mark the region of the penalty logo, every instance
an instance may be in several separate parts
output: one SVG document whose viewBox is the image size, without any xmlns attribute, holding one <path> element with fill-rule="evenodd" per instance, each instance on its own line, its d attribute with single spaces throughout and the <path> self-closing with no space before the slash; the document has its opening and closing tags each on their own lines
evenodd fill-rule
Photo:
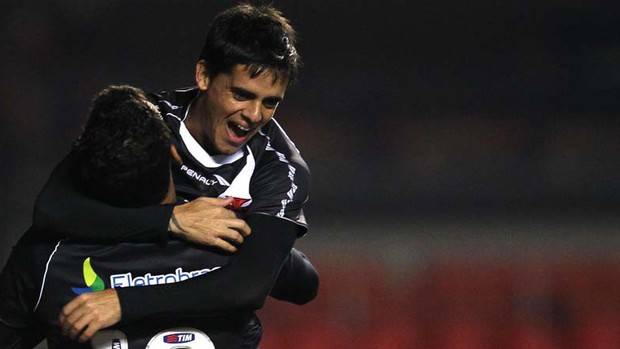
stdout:
<svg viewBox="0 0 620 349">
<path fill-rule="evenodd" d="M 80 294 L 90 292 L 101 291 L 105 289 L 105 285 L 103 280 L 98 276 L 92 267 L 90 261 L 90 256 L 84 260 L 83 265 L 83 275 L 86 287 L 80 288 L 76 287 L 72 287 L 72 291 L 76 294 Z"/>
</svg>

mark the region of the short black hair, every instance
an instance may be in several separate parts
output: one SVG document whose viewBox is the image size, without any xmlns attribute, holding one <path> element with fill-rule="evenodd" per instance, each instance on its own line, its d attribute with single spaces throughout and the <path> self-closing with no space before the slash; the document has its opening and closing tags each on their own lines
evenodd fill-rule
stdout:
<svg viewBox="0 0 620 349">
<path fill-rule="evenodd" d="M 222 12 L 215 17 L 209 28 L 199 59 L 205 61 L 211 78 L 221 73 L 229 73 L 236 64 L 248 65 L 251 77 L 255 77 L 267 71 L 274 74 L 274 80 L 286 81 L 289 86 L 295 80 L 301 63 L 300 57 L 295 47 L 296 41 L 296 32 L 289 22 L 278 9 L 270 5 L 255 6 L 247 3 L 241 3 Z"/>
<path fill-rule="evenodd" d="M 170 185 L 170 132 L 157 108 L 149 101 L 141 89 L 126 85 L 111 85 L 97 94 L 93 100 L 88 119 L 81 135 L 74 145 L 74 150 L 78 156 L 81 182 L 86 192 L 97 199 L 102 200 L 116 206 L 129 207 L 139 207 L 159 204 L 164 198 Z"/>
</svg>

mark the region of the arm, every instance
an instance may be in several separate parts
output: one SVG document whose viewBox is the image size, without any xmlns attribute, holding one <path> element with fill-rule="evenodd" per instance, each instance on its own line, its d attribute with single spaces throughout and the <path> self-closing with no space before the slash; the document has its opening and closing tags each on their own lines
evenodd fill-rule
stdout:
<svg viewBox="0 0 620 349">
<path fill-rule="evenodd" d="M 173 205 L 159 205 L 142 208 L 118 208 L 93 199 L 87 196 L 80 191 L 75 174 L 77 173 L 77 160 L 74 153 L 69 153 L 54 170 L 50 178 L 37 198 L 34 207 L 33 224 L 37 231 L 52 233 L 57 237 L 69 237 L 76 238 L 86 241 L 94 241 L 104 243 L 124 241 L 145 242 L 155 242 L 166 241 L 168 225 L 173 209 Z"/>
<path fill-rule="evenodd" d="M 215 313 L 235 309 L 258 309 L 262 306 L 274 283 L 280 270 L 294 243 L 298 229 L 296 225 L 271 216 L 255 215 L 247 218 L 248 225 L 256 232 L 249 236 L 236 254 L 227 268 L 180 283 L 161 285 L 145 288 L 125 288 L 117 290 L 119 296 L 124 321 L 135 321 L 150 316 L 186 315 Z M 175 303 L 172 308 L 170 303 Z"/>
<path fill-rule="evenodd" d="M 228 267 L 204 277 L 195 278 L 180 284 L 155 286 L 144 295 L 140 289 L 118 289 L 123 321 L 132 321 L 148 316 L 168 316 L 172 314 L 204 314 L 235 309 L 258 309 L 262 306 L 285 262 L 297 237 L 304 234 L 306 230 L 303 208 L 308 196 L 309 172 L 307 165 L 292 143 L 275 122 L 270 129 L 262 128 L 269 136 L 270 143 L 265 146 L 265 151 L 259 155 L 250 185 L 250 193 L 253 200 L 247 213 L 246 220 L 253 231 L 233 257 Z M 276 294 L 282 297 L 286 295 L 282 282 L 276 289 Z M 291 275 L 286 272 L 282 276 L 292 279 Z M 311 281 L 309 286 L 311 296 L 313 286 Z M 296 265 L 307 266 L 304 262 Z M 296 291 L 293 286 L 289 290 Z"/>
<path fill-rule="evenodd" d="M 20 329 L 14 328 L 0 321 L 0 343 L 2 344 L 2 348 L 7 349 L 32 349 L 41 342 L 42 342 L 45 337 L 43 334 L 35 329 L 30 328 Z"/>
<path fill-rule="evenodd" d="M 34 280 L 35 276 L 27 270 L 23 270 L 24 258 L 33 258 L 28 254 L 24 254 L 14 247 L 12 252 L 7 262 L 0 275 L 0 347 L 10 349 L 29 349 L 33 348 L 43 340 L 45 336 L 41 329 L 37 326 L 33 317 L 31 299 L 33 295 Z"/>
<path fill-rule="evenodd" d="M 230 242 L 241 243 L 244 237 L 250 233 L 250 229 L 241 219 L 237 219 L 233 213 L 225 208 L 233 199 L 199 198 L 184 205 L 159 205 L 137 208 L 122 208 L 113 206 L 89 197 L 80 190 L 76 173 L 78 173 L 76 156 L 71 152 L 56 168 L 35 202 L 33 224 L 37 231 L 46 232 L 47 235 L 39 238 L 49 238 L 68 237 L 87 242 L 106 243 L 129 242 L 166 242 L 169 229 L 189 241 L 200 244 L 214 246 L 229 252 L 236 252 L 236 247 Z"/>
<path fill-rule="evenodd" d="M 118 317 L 127 322 L 141 320 L 145 317 L 162 316 L 215 314 L 225 311 L 258 309 L 262 306 L 290 252 L 296 238 L 307 231 L 302 209 L 307 197 L 309 174 L 307 166 L 290 140 L 282 134 L 278 135 L 279 129 L 271 128 L 269 134 L 271 141 L 260 154 L 250 187 L 250 192 L 253 202 L 247 213 L 246 219 L 253 232 L 231 259 L 230 265 L 217 271 L 179 283 L 136 288 L 115 289 L 120 301 L 122 312 Z M 96 292 L 78 296 L 63 309 L 60 319 L 64 326 L 68 326 L 71 337 L 76 337 L 84 327 L 88 326 L 79 339 L 86 340 L 100 328 L 111 326 L 114 322 L 100 324 L 94 316 L 95 312 L 85 310 L 92 299 L 99 297 Z"/>
<path fill-rule="evenodd" d="M 141 287 L 131 287 L 81 294 L 64 307 L 59 318 L 63 331 L 73 338 L 79 337 L 80 342 L 88 341 L 99 329 L 114 325 L 121 317 L 124 322 L 144 321 L 147 317 L 168 317 L 213 314 L 238 310 L 253 310 L 262 307 L 293 245 L 299 230 L 299 226 L 291 222 L 267 215 L 253 215 L 246 218 L 248 223 L 255 233 L 249 236 L 233 257 L 228 267 L 178 283 Z M 100 301 L 103 296 L 113 299 L 116 294 L 120 309 L 116 314 L 108 314 L 115 306 Z"/>
<path fill-rule="evenodd" d="M 285 301 L 300 305 L 306 304 L 315 298 L 317 294 L 319 285 L 319 277 L 317 272 L 308 258 L 301 252 L 293 248 L 286 260 L 270 293 L 271 296 L 279 300 Z"/>
</svg>

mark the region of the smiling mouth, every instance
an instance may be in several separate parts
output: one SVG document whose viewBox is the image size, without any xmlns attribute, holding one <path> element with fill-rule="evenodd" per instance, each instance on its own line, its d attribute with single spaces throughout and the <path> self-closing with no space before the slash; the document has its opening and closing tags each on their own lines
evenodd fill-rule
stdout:
<svg viewBox="0 0 620 349">
<path fill-rule="evenodd" d="M 247 128 L 233 122 L 228 122 L 228 127 L 236 136 L 241 138 L 245 137 L 250 133 L 251 129 Z"/>
</svg>

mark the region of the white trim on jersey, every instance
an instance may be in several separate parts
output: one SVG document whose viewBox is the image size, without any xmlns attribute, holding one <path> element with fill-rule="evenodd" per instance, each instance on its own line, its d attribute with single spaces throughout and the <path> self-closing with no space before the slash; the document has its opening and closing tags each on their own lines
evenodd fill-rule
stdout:
<svg viewBox="0 0 620 349">
<path fill-rule="evenodd" d="M 288 173 L 288 177 L 291 182 L 291 186 L 287 193 L 288 199 L 281 199 L 281 207 L 280 211 L 276 215 L 276 217 L 285 218 L 286 208 L 289 203 L 293 201 L 294 194 L 297 190 L 298 187 L 295 183 L 294 178 L 296 170 L 290 163 L 287 158 L 283 153 L 279 152 L 272 147 L 270 137 L 261 131 L 258 133 L 263 136 L 267 139 L 266 151 L 274 151 L 279 161 L 283 163 L 287 164 L 289 172 Z M 288 138 L 282 129 L 281 130 L 283 135 L 284 135 Z M 279 124 L 275 124 L 279 127 Z"/>
<path fill-rule="evenodd" d="M 165 115 L 170 116 L 171 116 L 175 118 L 179 121 L 182 121 L 181 118 L 180 118 L 176 115 L 172 113 L 169 112 Z"/>
<path fill-rule="evenodd" d="M 295 143 L 293 142 L 285 131 L 275 118 L 272 118 L 271 121 L 274 125 L 278 126 L 277 127 L 285 138 L 294 148 L 299 154 L 300 152 Z"/>
<path fill-rule="evenodd" d="M 162 99 L 160 99 L 160 101 L 168 105 L 171 109 L 175 110 L 180 108 L 179 106 L 171 104 L 169 101 Z"/>
<path fill-rule="evenodd" d="M 33 311 L 36 311 L 39 305 L 42 298 L 43 293 L 45 286 L 46 279 L 49 268 L 50 263 L 59 246 L 63 240 L 59 240 L 54 249 L 50 255 L 46 264 L 45 270 L 42 281 L 38 299 L 35 306 L 34 307 Z"/>
<path fill-rule="evenodd" d="M 191 91 L 197 89 L 197 87 L 195 86 L 191 86 L 193 87 L 180 88 L 173 90 L 176 92 L 186 92 Z"/>
<path fill-rule="evenodd" d="M 218 196 L 223 198 L 231 196 L 236 198 L 249 199 L 250 201 L 246 202 L 243 207 L 249 206 L 251 202 L 250 189 L 250 185 L 251 179 L 255 169 L 255 162 L 253 154 L 249 146 L 245 146 L 249 153 L 246 157 L 246 163 L 245 165 L 233 180 L 228 189 Z"/>
<path fill-rule="evenodd" d="M 207 153 L 191 134 L 183 121 L 180 125 L 179 133 L 183 142 L 192 156 L 204 166 L 208 168 L 216 168 L 226 164 L 232 163 L 243 157 L 243 151 L 240 150 L 230 155 L 216 155 L 212 156 Z"/>
<path fill-rule="evenodd" d="M 230 155 L 216 155 L 212 156 L 206 152 L 206 151 L 191 134 L 184 123 L 193 102 L 192 100 L 187 108 L 183 119 L 180 124 L 179 133 L 183 142 L 192 156 L 204 166 L 208 168 L 216 168 L 226 164 L 233 163 L 243 157 L 243 152 L 241 149 Z"/>
</svg>

